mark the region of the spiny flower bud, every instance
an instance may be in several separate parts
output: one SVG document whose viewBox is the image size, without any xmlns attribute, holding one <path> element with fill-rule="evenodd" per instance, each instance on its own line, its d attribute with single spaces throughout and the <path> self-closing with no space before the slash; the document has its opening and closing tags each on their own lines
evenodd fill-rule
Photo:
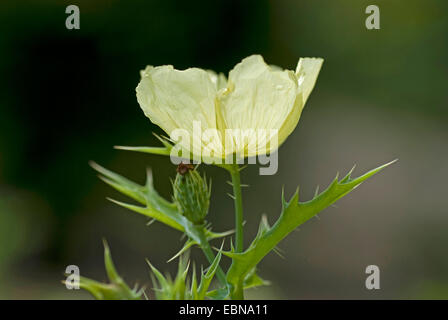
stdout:
<svg viewBox="0 0 448 320">
<path fill-rule="evenodd" d="M 174 182 L 173 183 L 173 197 L 179 211 L 182 215 L 195 224 L 202 224 L 208 212 L 210 200 L 211 184 L 207 184 L 206 177 L 202 177 L 193 167 L 192 165 L 181 163 L 177 169 L 177 174 Z"/>
</svg>

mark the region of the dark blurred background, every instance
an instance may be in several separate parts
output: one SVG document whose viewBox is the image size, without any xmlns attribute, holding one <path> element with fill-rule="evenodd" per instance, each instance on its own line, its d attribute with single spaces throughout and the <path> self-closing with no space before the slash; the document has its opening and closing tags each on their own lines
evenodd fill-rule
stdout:
<svg viewBox="0 0 448 320">
<path fill-rule="evenodd" d="M 17 299 L 90 298 L 86 293 L 69 291 L 61 283 L 66 265 L 77 264 L 83 275 L 104 280 L 102 237 L 108 240 L 119 271 L 130 284 L 137 282 L 150 286 L 146 257 L 162 270 L 175 270 L 175 263 L 165 263 L 182 245 L 179 233 L 157 223 L 147 228 L 145 218 L 109 203 L 105 196 L 123 199 L 118 193 L 101 183 L 87 163 L 92 160 L 143 183 L 146 167 L 152 167 L 157 188 L 164 197 L 170 198 L 170 178 L 175 176 L 175 168 L 167 158 L 114 150 L 113 145 L 159 145 L 150 132 L 162 132 L 143 115 L 136 101 L 135 88 L 139 80 L 139 70 L 148 65 L 172 64 L 179 69 L 195 66 L 227 73 L 242 58 L 255 53 L 262 54 L 268 63 L 294 69 L 300 56 L 318 56 L 326 59 L 315 89 L 302 115 L 299 126 L 279 151 L 279 172 L 273 176 L 258 176 L 257 166 L 251 166 L 243 172 L 242 180 L 252 185 L 244 191 L 247 245 L 255 234 L 261 214 L 267 213 L 271 224 L 280 212 L 281 186 L 289 198 L 300 183 L 302 200 L 311 197 L 317 184 L 324 188 L 338 172 L 344 173 L 357 163 L 355 175 L 396 158 L 398 162 L 302 227 L 280 244 L 285 260 L 272 253 L 260 265 L 260 274 L 273 282 L 272 286 L 249 291 L 248 298 L 360 298 L 367 299 L 448 298 L 448 273 L 447 150 L 448 3 L 442 0 L 372 1 L 351 0 L 201 1 L 40 1 L 0 1 L 0 298 Z M 209 217 L 218 232 L 233 227 L 232 200 L 225 195 L 230 189 L 225 171 L 206 167 L 208 175 L 213 177 L 213 202 Z M 364 286 L 366 265 L 377 264 L 381 271 L 381 290 L 368 291 Z M 365 8 L 371 4 L 379 5 L 381 15 L 381 30 L 367 30 Z M 74 3 L 80 7 L 80 30 L 67 30 L 65 7 Z M 193 256 L 201 261 L 202 254 L 194 249 Z"/>
</svg>

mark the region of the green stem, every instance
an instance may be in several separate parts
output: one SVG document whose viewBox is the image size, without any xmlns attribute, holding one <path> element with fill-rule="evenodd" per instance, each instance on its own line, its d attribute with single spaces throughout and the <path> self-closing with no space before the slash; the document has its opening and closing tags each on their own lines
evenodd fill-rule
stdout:
<svg viewBox="0 0 448 320">
<path fill-rule="evenodd" d="M 236 248 L 236 252 L 238 253 L 243 251 L 243 215 L 242 198 L 240 176 L 239 168 L 238 164 L 233 164 L 229 169 L 231 175 L 232 181 L 234 199 L 235 211 L 235 220 Z"/>
<path fill-rule="evenodd" d="M 244 300 L 244 288 L 243 283 L 239 283 L 236 287 L 235 286 L 233 290 L 231 293 L 231 299 L 234 300 Z"/>
<path fill-rule="evenodd" d="M 239 165 L 236 163 L 229 167 L 229 171 L 231 175 L 232 181 L 234 199 L 235 213 L 235 229 L 236 247 L 235 249 L 237 253 L 243 252 L 243 243 L 244 239 L 243 234 L 243 213 L 242 198 L 240 176 L 240 170 Z M 243 286 L 242 284 L 234 288 L 232 295 L 232 299 L 244 300 L 244 295 Z"/>
</svg>

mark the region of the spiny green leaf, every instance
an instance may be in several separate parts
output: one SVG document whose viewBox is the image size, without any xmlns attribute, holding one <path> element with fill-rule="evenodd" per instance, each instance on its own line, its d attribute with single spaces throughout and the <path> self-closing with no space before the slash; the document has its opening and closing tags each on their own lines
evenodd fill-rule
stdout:
<svg viewBox="0 0 448 320">
<path fill-rule="evenodd" d="M 298 188 L 290 201 L 286 202 L 282 193 L 282 201 L 283 207 L 280 216 L 274 225 L 271 228 L 267 223 L 262 221 L 257 235 L 247 250 L 241 253 L 229 252 L 223 252 L 223 254 L 232 258 L 233 262 L 227 274 L 227 280 L 231 285 L 234 291 L 244 285 L 244 280 L 247 276 L 266 255 L 275 248 L 277 244 L 291 232 L 299 226 L 347 194 L 360 185 L 364 181 L 396 161 L 395 160 L 370 171 L 359 177 L 354 179 L 351 178 L 352 169 L 340 182 L 336 177 L 327 189 L 309 201 L 305 202 L 299 202 L 299 195 Z"/>
<path fill-rule="evenodd" d="M 116 270 L 114 263 L 113 263 L 109 247 L 105 239 L 103 239 L 104 251 L 104 260 L 106 272 L 110 282 L 119 283 L 123 281 Z"/>
<path fill-rule="evenodd" d="M 154 276 L 153 283 L 159 285 L 158 288 L 160 290 L 167 290 L 168 287 L 169 289 L 169 284 L 168 280 L 164 277 L 162 273 L 150 263 L 148 259 L 147 258 L 147 263 L 151 269 L 152 273 L 151 276 Z M 156 279 L 157 281 L 154 280 Z"/>
<path fill-rule="evenodd" d="M 194 265 L 193 267 L 193 271 L 192 282 L 190 294 L 193 300 L 199 300 L 198 284 L 197 281 L 196 269 Z"/>
<path fill-rule="evenodd" d="M 140 300 L 144 294 L 143 289 L 138 289 L 136 285 L 132 290 L 119 275 L 113 263 L 109 247 L 104 239 L 104 258 L 106 270 L 110 283 L 103 283 L 84 277 L 80 277 L 80 288 L 85 289 L 93 295 L 95 299 L 102 300 Z"/>
<path fill-rule="evenodd" d="M 171 262 L 172 261 L 184 253 L 192 246 L 199 243 L 189 239 L 184 245 L 181 250 L 168 260 L 167 262 Z"/>
<path fill-rule="evenodd" d="M 201 280 L 200 285 L 198 291 L 198 296 L 200 300 L 204 299 L 206 295 L 208 289 L 215 274 L 218 269 L 219 265 L 222 255 L 222 246 L 211 265 L 205 274 L 201 273 Z"/>
<path fill-rule="evenodd" d="M 120 150 L 132 151 L 146 153 L 161 155 L 170 155 L 171 149 L 169 149 L 165 147 L 140 147 L 120 146 L 116 146 L 113 148 Z"/>
<path fill-rule="evenodd" d="M 133 211 L 154 219 L 167 225 L 173 228 L 181 231 L 185 230 L 181 223 L 179 223 L 179 220 L 182 220 L 183 217 L 179 215 L 178 217 L 172 214 L 163 213 L 151 207 L 143 207 L 122 202 L 112 199 L 108 198 L 108 200 L 118 205 Z"/>
<path fill-rule="evenodd" d="M 187 277 L 190 264 L 189 259 L 188 261 L 188 256 L 187 255 L 184 259 L 180 259 L 179 262 L 178 272 L 173 284 L 173 298 L 177 300 L 189 298 L 189 292 L 186 291 L 187 283 Z"/>
<path fill-rule="evenodd" d="M 165 276 L 160 273 L 157 269 L 148 262 L 151 268 L 152 272 L 151 276 L 153 280 L 156 298 L 160 300 L 204 300 L 207 296 L 207 291 L 210 286 L 212 280 L 217 271 L 221 257 L 220 252 L 218 254 L 206 272 L 201 271 L 201 279 L 199 285 L 196 276 L 196 269 L 193 265 L 193 274 L 191 279 L 188 273 L 190 264 L 188 258 L 188 254 L 183 254 L 180 258 L 178 264 L 178 272 L 173 280 L 169 275 Z"/>
<path fill-rule="evenodd" d="M 118 191 L 130 197 L 143 205 L 143 206 L 134 205 L 111 199 L 109 200 L 123 207 L 151 218 L 163 223 L 186 234 L 195 244 L 202 245 L 204 241 L 224 237 L 232 233 L 233 231 L 218 233 L 212 232 L 210 227 L 196 226 L 179 213 L 175 204 L 166 200 L 158 194 L 153 185 L 153 180 L 151 170 L 147 170 L 146 182 L 144 186 L 140 185 L 95 163 L 91 162 L 91 166 L 102 175 L 99 177 Z M 205 237 L 201 235 L 204 233 Z"/>
<path fill-rule="evenodd" d="M 133 199 L 142 204 L 146 203 L 144 192 L 145 191 L 144 187 L 136 183 L 131 181 L 126 178 L 107 169 L 103 167 L 92 161 L 89 163 L 92 168 L 101 174 L 100 177 L 103 181 L 111 186 L 118 191 L 128 196 Z"/>
<path fill-rule="evenodd" d="M 171 151 L 173 147 L 172 141 L 169 138 L 165 137 L 161 137 L 157 134 L 153 133 L 156 138 L 165 146 L 163 147 L 140 147 L 118 146 L 113 147 L 116 149 L 128 151 L 142 152 L 145 153 L 161 155 L 170 155 Z"/>
</svg>

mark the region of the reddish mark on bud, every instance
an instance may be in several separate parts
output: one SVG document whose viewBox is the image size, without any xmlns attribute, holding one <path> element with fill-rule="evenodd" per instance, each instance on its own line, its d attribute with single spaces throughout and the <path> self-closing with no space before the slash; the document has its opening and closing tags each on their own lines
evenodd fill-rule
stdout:
<svg viewBox="0 0 448 320">
<path fill-rule="evenodd" d="M 178 166 L 176 170 L 179 174 L 184 175 L 189 171 L 194 169 L 194 166 L 191 164 L 185 164 L 181 162 Z"/>
</svg>

